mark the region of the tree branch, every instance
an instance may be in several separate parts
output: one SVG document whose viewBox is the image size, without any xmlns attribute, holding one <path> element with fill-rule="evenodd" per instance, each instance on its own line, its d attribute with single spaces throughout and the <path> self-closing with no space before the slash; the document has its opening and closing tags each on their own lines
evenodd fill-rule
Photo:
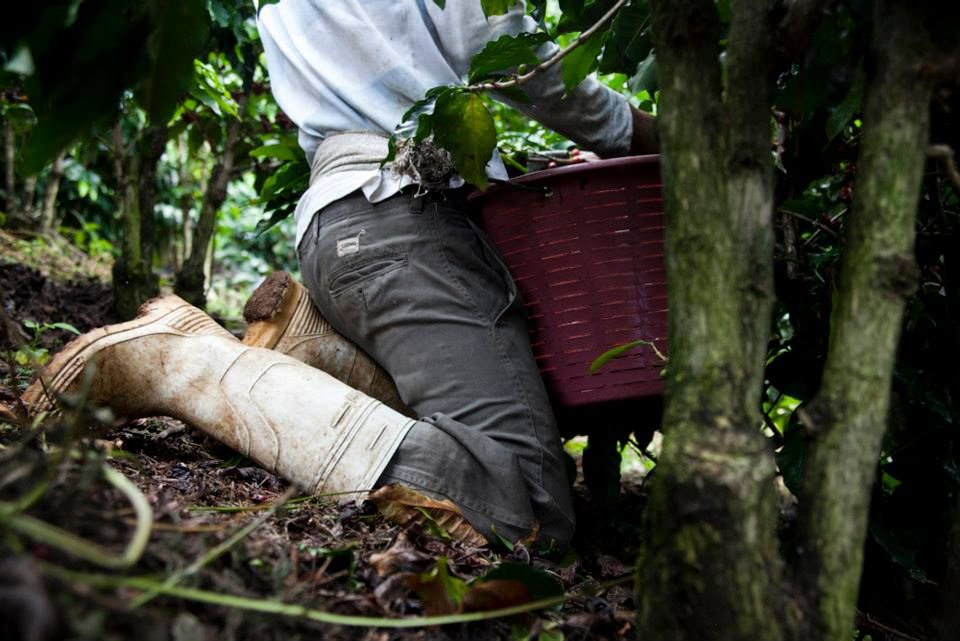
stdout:
<svg viewBox="0 0 960 641">
<path fill-rule="evenodd" d="M 480 83 L 469 85 L 467 89 L 473 91 L 497 91 L 520 86 L 556 64 L 607 24 L 627 2 L 627 0 L 617 0 L 610 10 L 606 13 L 593 25 L 583 32 L 571 43 L 566 47 L 558 51 L 552 56 L 531 69 L 530 71 L 520 75 L 514 74 L 510 80 Z"/>
<path fill-rule="evenodd" d="M 810 628 L 804 637 L 838 641 L 850 637 L 861 574 L 871 493 L 889 412 L 891 382 L 906 296 L 917 286 L 918 271 L 914 261 L 915 220 L 929 138 L 930 106 L 935 81 L 917 72 L 931 52 L 925 3 L 880 0 L 876 3 L 872 48 L 873 63 L 866 90 L 856 188 L 839 277 L 837 300 L 832 313 L 830 342 L 820 391 L 808 406 L 804 424 L 819 427 L 806 453 L 800 507 L 797 571 L 804 593 L 811 597 Z"/>
</svg>

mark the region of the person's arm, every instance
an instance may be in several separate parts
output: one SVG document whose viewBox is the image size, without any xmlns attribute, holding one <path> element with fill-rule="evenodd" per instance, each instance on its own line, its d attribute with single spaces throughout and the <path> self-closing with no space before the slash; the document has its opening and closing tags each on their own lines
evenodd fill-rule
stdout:
<svg viewBox="0 0 960 641">
<path fill-rule="evenodd" d="M 514 101 L 500 94 L 496 97 L 549 128 L 603 157 L 655 153 L 658 149 L 655 119 L 632 107 L 626 98 L 604 86 L 591 77 L 566 94 L 562 78 L 561 64 L 558 63 L 520 86 L 530 99 L 529 103 Z M 505 34 L 513 35 L 536 29 L 536 23 L 525 14 L 520 2 L 504 15 L 485 18 L 478 0 L 448 0 L 443 11 L 431 4 L 429 14 L 435 23 L 440 45 L 455 71 L 463 77 L 467 74 L 471 58 L 489 42 Z M 543 61 L 560 49 L 555 43 L 546 43 L 539 48 L 537 55 Z"/>
</svg>

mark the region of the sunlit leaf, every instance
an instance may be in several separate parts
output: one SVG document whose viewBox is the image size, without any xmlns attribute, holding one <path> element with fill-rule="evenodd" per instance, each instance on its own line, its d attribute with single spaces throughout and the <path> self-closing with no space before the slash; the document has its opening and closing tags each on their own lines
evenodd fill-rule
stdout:
<svg viewBox="0 0 960 641">
<path fill-rule="evenodd" d="M 454 165 L 459 173 L 465 180 L 481 189 L 485 189 L 488 183 L 485 168 L 491 157 L 496 144 L 496 132 L 493 119 L 479 95 L 471 92 L 444 93 L 437 101 L 434 116 L 434 141 L 450 152 Z"/>
<path fill-rule="evenodd" d="M 598 67 L 598 56 L 603 46 L 608 31 L 601 31 L 594 34 L 578 46 L 561 61 L 563 82 L 567 93 L 575 88 L 592 72 Z"/>
<path fill-rule="evenodd" d="M 486 17 L 505 14 L 512 6 L 516 4 L 517 0 L 480 0 L 483 11 Z"/>
<path fill-rule="evenodd" d="M 250 156 L 258 158 L 272 158 L 292 161 L 303 160 L 303 152 L 298 147 L 294 148 L 289 145 L 280 143 L 265 145 L 255 148 L 249 152 Z"/>
<path fill-rule="evenodd" d="M 65 331 L 78 335 L 82 334 L 77 328 L 70 324 L 66 322 L 56 322 L 49 325 L 51 329 L 57 329 Z"/>
<path fill-rule="evenodd" d="M 589 368 L 589 374 L 595 374 L 599 369 L 612 360 L 622 356 L 640 346 L 645 345 L 650 347 L 661 360 L 665 360 L 653 341 L 638 339 L 615 347 L 603 353 L 592 362 Z"/>
</svg>

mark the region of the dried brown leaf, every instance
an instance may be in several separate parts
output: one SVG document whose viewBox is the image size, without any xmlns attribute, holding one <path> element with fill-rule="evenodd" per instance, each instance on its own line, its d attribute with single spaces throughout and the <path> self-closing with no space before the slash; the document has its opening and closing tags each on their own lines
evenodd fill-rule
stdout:
<svg viewBox="0 0 960 641">
<path fill-rule="evenodd" d="M 470 587 L 464 596 L 462 609 L 466 612 L 494 610 L 519 605 L 533 601 L 533 597 L 528 587 L 523 582 L 514 580 L 491 580 L 478 583 Z"/>
<path fill-rule="evenodd" d="M 386 519 L 404 526 L 409 526 L 415 523 L 423 524 L 427 520 L 422 510 L 429 514 L 436 524 L 445 531 L 455 540 L 475 546 L 484 546 L 488 541 L 468 523 L 456 505 L 447 499 L 439 500 L 428 497 L 410 488 L 392 483 L 380 488 L 370 494 L 369 498 L 378 508 Z"/>
</svg>

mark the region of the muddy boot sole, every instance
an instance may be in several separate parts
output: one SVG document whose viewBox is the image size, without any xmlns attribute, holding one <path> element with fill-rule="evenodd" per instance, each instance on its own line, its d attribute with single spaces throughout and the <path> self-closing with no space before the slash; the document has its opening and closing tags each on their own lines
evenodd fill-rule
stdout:
<svg viewBox="0 0 960 641">
<path fill-rule="evenodd" d="M 242 341 L 245 345 L 273 350 L 284 336 L 296 336 L 327 333 L 328 329 L 326 322 L 315 308 L 306 289 L 302 286 L 287 272 L 281 271 L 272 274 L 256 289 L 244 307 L 243 315 L 248 326 Z"/>
</svg>

